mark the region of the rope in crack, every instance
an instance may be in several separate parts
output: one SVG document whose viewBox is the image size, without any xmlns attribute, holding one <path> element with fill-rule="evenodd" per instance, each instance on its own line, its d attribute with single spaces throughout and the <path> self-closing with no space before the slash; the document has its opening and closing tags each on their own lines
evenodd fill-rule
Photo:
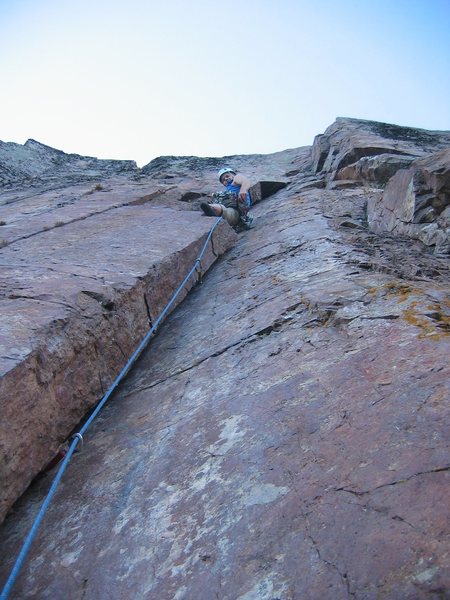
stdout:
<svg viewBox="0 0 450 600">
<path fill-rule="evenodd" d="M 173 295 L 159 316 L 128 361 L 81 429 L 73 437 L 66 455 L 53 481 L 52 485 L 32 526 L 17 558 L 7 581 L 1 593 L 0 600 L 7 600 L 36 534 L 39 526 L 49 506 L 64 472 L 79 442 L 84 443 L 83 436 L 116 388 L 129 371 L 147 345 L 151 337 L 172 306 L 179 294 L 184 288 L 190 277 L 201 268 L 201 259 L 216 228 L 222 220 L 220 216 L 210 230 L 202 249 L 193 266 Z"/>
</svg>

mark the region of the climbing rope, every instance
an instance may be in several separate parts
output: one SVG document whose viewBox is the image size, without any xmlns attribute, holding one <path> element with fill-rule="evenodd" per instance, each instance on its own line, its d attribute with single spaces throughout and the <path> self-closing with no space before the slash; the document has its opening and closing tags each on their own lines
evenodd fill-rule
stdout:
<svg viewBox="0 0 450 600">
<path fill-rule="evenodd" d="M 0 600 L 7 600 L 11 590 L 16 580 L 41 522 L 55 493 L 64 472 L 79 442 L 84 443 L 83 436 L 122 379 L 126 376 L 130 369 L 147 345 L 151 337 L 168 312 L 189 279 L 198 268 L 201 262 L 201 259 L 216 228 L 223 218 L 219 217 L 211 229 L 204 244 L 200 253 L 191 269 L 173 295 L 161 313 L 104 396 L 81 429 L 74 435 L 66 455 L 57 473 L 50 489 L 37 516 L 36 517 L 18 556 L 8 579 L 1 593 Z"/>
</svg>

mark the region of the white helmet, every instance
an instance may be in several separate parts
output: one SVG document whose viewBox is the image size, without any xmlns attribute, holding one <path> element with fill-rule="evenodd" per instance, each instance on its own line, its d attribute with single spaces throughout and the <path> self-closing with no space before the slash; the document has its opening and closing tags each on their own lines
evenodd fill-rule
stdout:
<svg viewBox="0 0 450 600">
<path fill-rule="evenodd" d="M 222 176 L 226 173 L 231 173 L 235 175 L 236 175 L 236 171 L 233 169 L 229 167 L 225 167 L 221 169 L 220 170 L 218 173 L 219 180 L 221 183 Z"/>
</svg>

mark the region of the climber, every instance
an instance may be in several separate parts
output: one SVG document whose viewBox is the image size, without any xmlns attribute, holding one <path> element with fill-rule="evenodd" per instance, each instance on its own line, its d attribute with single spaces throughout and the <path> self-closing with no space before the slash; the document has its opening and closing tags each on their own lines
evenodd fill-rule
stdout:
<svg viewBox="0 0 450 600">
<path fill-rule="evenodd" d="M 202 202 L 200 206 L 206 216 L 222 216 L 231 226 L 242 229 L 249 229 L 251 224 L 252 220 L 248 213 L 251 203 L 251 199 L 249 191 L 251 184 L 249 180 L 243 175 L 238 173 L 233 169 L 229 167 L 225 167 L 218 172 L 219 180 L 226 188 L 227 192 L 219 192 L 212 195 L 213 199 L 211 202 Z"/>
</svg>

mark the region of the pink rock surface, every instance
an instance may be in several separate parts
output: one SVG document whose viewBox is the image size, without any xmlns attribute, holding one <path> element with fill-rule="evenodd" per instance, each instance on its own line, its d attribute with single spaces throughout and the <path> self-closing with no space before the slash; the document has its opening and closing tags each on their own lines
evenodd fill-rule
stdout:
<svg viewBox="0 0 450 600">
<path fill-rule="evenodd" d="M 433 247 L 436 253 L 449 254 L 450 248 L 450 150 L 446 149 L 432 154 L 424 158 L 415 160 L 408 169 L 401 169 L 389 180 L 385 189 L 378 197 L 374 197 L 367 203 L 368 223 L 371 230 L 377 233 L 383 233 L 387 232 L 419 239 L 427 245 Z"/>
<path fill-rule="evenodd" d="M 35 223 L 27 224 L 31 236 L 22 235 L 26 224 L 20 221 L 14 237 L 1 252 L 2 282 L 0 341 L 0 410 L 2 417 L 0 427 L 0 477 L 2 482 L 0 513 L 1 518 L 38 472 L 52 459 L 60 446 L 87 411 L 99 401 L 126 363 L 194 263 L 213 223 L 198 213 L 151 207 L 147 205 L 112 207 L 85 215 L 82 203 L 76 218 L 50 230 L 35 229 Z M 224 222 L 214 234 L 213 241 L 202 260 L 201 267 L 205 272 L 214 260 L 232 244 L 235 234 Z M 180 302 L 198 278 L 194 275 L 176 302 Z"/>
<path fill-rule="evenodd" d="M 326 131 L 315 138 L 312 150 L 312 167 L 314 172 L 325 171 L 332 179 L 340 170 L 357 163 L 361 159 L 386 154 L 393 156 L 421 157 L 433 152 L 448 148 L 450 141 L 450 131 L 429 131 L 370 121 L 346 118 L 338 118 Z"/>
<path fill-rule="evenodd" d="M 233 249 L 218 260 L 202 281 L 168 319 L 86 435 L 83 449 L 74 455 L 13 590 L 14 599 L 76 599 L 248 600 L 441 599 L 449 595 L 449 383 L 450 319 L 448 259 L 431 253 L 419 240 L 375 234 L 367 229 L 366 206 L 380 198 L 381 189 L 354 179 L 333 180 L 337 169 L 361 160 L 360 149 L 383 150 L 383 139 L 397 127 L 379 123 L 377 145 L 368 140 L 375 125 L 355 120 L 339 120 L 322 139 L 337 145 L 321 153 L 331 170 L 314 174 L 309 168 L 317 149 L 304 148 L 266 156 L 227 157 L 226 163 L 241 169 L 254 181 L 290 180 L 288 186 L 254 207 L 255 227 L 236 238 Z M 81 219 L 67 213 L 68 224 L 40 233 L 47 222 L 54 223 L 57 210 L 74 210 L 54 196 L 28 200 L 43 219 L 28 238 L 24 229 L 3 249 L 8 259 L 8 281 L 13 281 L 23 243 L 31 244 L 35 278 L 19 270 L 21 287 L 10 306 L 9 324 L 21 303 L 32 310 L 29 291 L 39 278 L 40 302 L 29 322 L 55 318 L 49 355 L 57 357 L 67 314 L 86 315 L 85 328 L 68 331 L 67 340 L 90 340 L 93 328 L 102 334 L 116 322 L 130 332 L 149 323 L 143 290 L 153 288 L 150 267 L 158 256 L 171 272 L 181 266 L 181 249 L 165 261 L 168 233 L 179 226 L 183 239 L 204 237 L 209 220 L 192 211 L 203 196 L 217 187 L 215 169 L 225 160 L 190 157 L 162 157 L 148 164 L 140 181 L 117 180 L 111 192 L 119 196 L 104 213 L 84 217 L 86 236 L 76 235 Z M 38 477 L 13 508 L 0 529 L 0 582 L 6 578 L 55 472 Z M 391 139 L 384 150 L 417 151 L 426 163 L 448 135 L 400 128 L 410 139 Z M 75 374 L 80 390 L 108 379 L 107 368 L 117 347 L 110 339 L 86 367 L 90 378 L 70 365 L 63 374 Z M 40 373 L 40 386 L 50 386 L 54 378 L 63 389 L 64 375 L 54 376 L 45 352 L 24 376 L 22 397 L 26 392 L 25 375 Z M 145 215 L 157 214 L 153 245 Z M 79 205 L 85 216 L 94 210 L 85 195 Z M 16 347 L 25 357 L 26 335 Z M 99 255 L 95 246 L 104 234 L 105 242 Z M 148 302 L 151 318 L 159 299 Z"/>
<path fill-rule="evenodd" d="M 347 227 L 348 218 L 358 224 L 364 213 L 366 194 L 358 189 L 292 191 L 293 185 L 254 207 L 257 227 L 240 236 L 234 249 L 214 265 L 200 285 L 171 316 L 86 438 L 83 451 L 75 455 L 15 589 L 16 598 L 128 598 L 260 600 L 438 598 L 448 591 L 448 452 L 449 336 L 448 273 L 444 262 L 401 240 L 377 238 L 362 227 Z M 48 477 L 37 481 L 6 520 L 0 536 L 7 569 L 49 483 Z"/>
</svg>

